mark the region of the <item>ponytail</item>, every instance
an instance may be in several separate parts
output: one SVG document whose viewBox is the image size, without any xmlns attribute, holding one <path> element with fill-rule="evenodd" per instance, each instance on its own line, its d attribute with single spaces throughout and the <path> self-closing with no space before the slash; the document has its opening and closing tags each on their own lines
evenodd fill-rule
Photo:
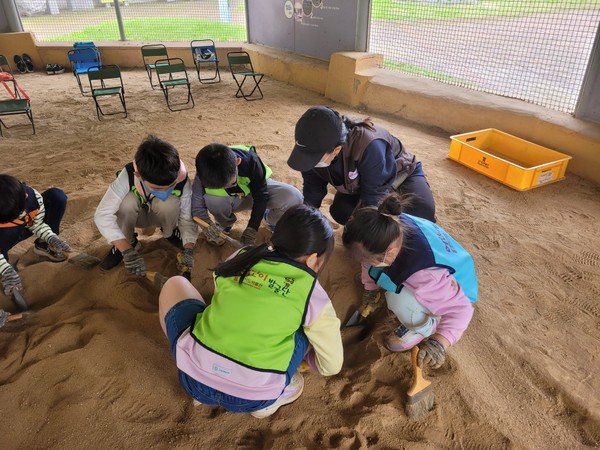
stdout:
<svg viewBox="0 0 600 450">
<path fill-rule="evenodd" d="M 278 222 L 271 238 L 272 246 L 265 243 L 258 246 L 248 247 L 229 260 L 218 265 L 215 270 L 215 275 L 225 277 L 240 276 L 240 285 L 251 268 L 263 259 L 271 252 L 275 252 L 289 259 L 294 259 L 315 253 L 319 256 L 325 255 L 326 259 L 332 251 L 334 246 L 334 240 L 333 231 L 329 222 L 318 210 L 306 205 L 297 205 L 287 210 Z"/>
<path fill-rule="evenodd" d="M 250 269 L 267 255 L 269 251 L 269 246 L 265 243 L 260 245 L 241 250 L 238 254 L 231 259 L 220 263 L 214 270 L 216 276 L 227 277 L 240 276 L 240 285 Z"/>
<path fill-rule="evenodd" d="M 357 126 L 362 126 L 367 128 L 371 131 L 374 131 L 374 124 L 371 118 L 369 117 L 362 119 L 354 118 L 350 118 L 342 115 L 342 120 L 345 126 L 349 129 L 351 129 Z"/>
<path fill-rule="evenodd" d="M 360 208 L 354 212 L 352 216 L 345 225 L 342 240 L 345 247 L 349 248 L 358 243 L 367 251 L 372 254 L 379 254 L 384 253 L 391 243 L 398 239 L 402 239 L 407 230 L 404 224 L 400 221 L 399 216 L 402 212 L 403 206 L 407 201 L 398 194 L 394 192 L 385 197 L 378 207 L 366 207 Z"/>
</svg>

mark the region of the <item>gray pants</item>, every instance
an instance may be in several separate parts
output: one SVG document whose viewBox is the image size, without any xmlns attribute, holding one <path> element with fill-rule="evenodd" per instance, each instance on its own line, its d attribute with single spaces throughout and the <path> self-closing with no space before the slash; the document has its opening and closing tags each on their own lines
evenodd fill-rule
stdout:
<svg viewBox="0 0 600 450">
<path fill-rule="evenodd" d="M 440 318 L 434 315 L 426 308 L 418 302 L 411 291 L 404 286 L 399 294 L 392 292 L 386 292 L 385 295 L 388 307 L 405 327 L 425 337 L 431 336 L 435 331 Z"/>
<path fill-rule="evenodd" d="M 265 219 L 269 225 L 275 225 L 286 210 L 303 202 L 303 197 L 299 190 L 292 186 L 287 184 L 269 179 L 267 183 L 269 198 L 267 205 L 268 213 Z M 253 199 L 251 195 L 241 198 L 228 196 L 228 197 L 209 195 L 205 195 L 204 198 L 206 206 L 209 211 L 214 217 L 216 222 L 224 228 L 232 226 L 237 220 L 234 213 L 239 211 L 250 210 L 253 204 Z"/>
<path fill-rule="evenodd" d="M 164 237 L 170 237 L 178 223 L 180 212 L 180 199 L 172 195 L 165 201 L 154 198 L 147 209 L 143 208 L 135 194 L 130 191 L 124 198 L 117 213 L 117 223 L 127 239 L 132 243 L 135 227 L 143 228 L 150 227 L 162 227 Z"/>
</svg>

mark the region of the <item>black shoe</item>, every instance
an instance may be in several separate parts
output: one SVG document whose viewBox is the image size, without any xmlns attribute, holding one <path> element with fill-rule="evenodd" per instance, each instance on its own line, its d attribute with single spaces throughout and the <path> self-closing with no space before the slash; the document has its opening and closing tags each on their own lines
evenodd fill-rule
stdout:
<svg viewBox="0 0 600 450">
<path fill-rule="evenodd" d="M 22 73 L 26 73 L 27 71 L 27 67 L 25 62 L 21 56 L 19 55 L 15 55 L 13 59 L 19 72 Z"/>
<path fill-rule="evenodd" d="M 116 266 L 122 261 L 123 257 L 122 253 L 114 246 L 113 246 L 108 254 L 103 259 L 100 264 L 100 269 L 103 271 L 108 271 Z"/>
<path fill-rule="evenodd" d="M 22 56 L 22 60 L 23 60 L 26 66 L 26 71 L 29 72 L 33 72 L 34 70 L 33 62 L 31 58 L 28 54 L 23 54 Z"/>
<path fill-rule="evenodd" d="M 178 227 L 176 227 L 173 231 L 172 235 L 166 238 L 165 239 L 171 243 L 173 245 L 179 249 L 183 250 L 183 243 L 181 237 L 181 233 Z"/>
<path fill-rule="evenodd" d="M 103 271 L 107 271 L 113 268 L 119 264 L 123 260 L 123 256 L 121 252 L 114 246 L 113 246 L 108 254 L 103 259 L 100 264 L 100 269 Z M 137 233 L 134 233 L 133 243 L 132 241 L 131 246 L 135 248 L 138 242 L 137 237 Z"/>
<path fill-rule="evenodd" d="M 57 262 L 61 262 L 66 260 L 67 256 L 63 253 L 59 253 L 49 247 L 47 243 L 38 239 L 34 243 L 33 252 L 38 255 L 45 257 L 52 261 Z"/>
<path fill-rule="evenodd" d="M 47 64 L 46 66 L 46 70 L 47 74 L 51 75 L 60 74 L 64 73 L 64 68 L 62 65 L 54 64 Z"/>
</svg>

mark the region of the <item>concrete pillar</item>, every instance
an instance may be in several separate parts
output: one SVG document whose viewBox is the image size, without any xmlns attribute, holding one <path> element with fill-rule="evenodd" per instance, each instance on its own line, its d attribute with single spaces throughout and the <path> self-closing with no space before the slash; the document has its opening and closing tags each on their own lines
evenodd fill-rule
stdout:
<svg viewBox="0 0 600 450">
<path fill-rule="evenodd" d="M 22 32 L 24 31 L 15 2 L 14 0 L 1 0 L 1 4 L 3 8 L 6 15 L 6 18 L 10 32 Z"/>
</svg>

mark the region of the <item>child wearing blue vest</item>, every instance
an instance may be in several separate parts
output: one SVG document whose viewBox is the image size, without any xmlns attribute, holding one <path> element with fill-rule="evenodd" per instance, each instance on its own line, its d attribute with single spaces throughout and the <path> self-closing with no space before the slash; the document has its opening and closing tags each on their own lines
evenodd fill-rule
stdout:
<svg viewBox="0 0 600 450">
<path fill-rule="evenodd" d="M 468 326 L 473 314 L 472 302 L 477 300 L 477 279 L 472 258 L 448 233 L 430 221 L 402 213 L 402 198 L 397 194 L 391 194 L 384 198 L 379 207 L 367 207 L 356 210 L 344 228 L 343 243 L 361 263 L 368 265 L 368 279 L 362 278 L 367 289 L 384 289 L 388 308 L 400 319 L 401 325 L 384 343 L 390 351 L 406 351 L 418 345 L 420 350 L 418 354 L 419 365 L 426 364 L 438 369 L 444 362 L 446 350 L 458 341 Z"/>
<path fill-rule="evenodd" d="M 133 162 L 128 163 L 118 174 L 116 180 L 110 185 L 96 210 L 94 220 L 99 231 L 112 247 L 100 264 L 100 269 L 106 271 L 115 267 L 123 261 L 127 272 L 144 277 L 146 273 L 145 261 L 136 248 L 138 240 L 135 228 L 145 228 L 160 227 L 165 239 L 178 248 L 183 249 L 183 257 L 180 264 L 191 270 L 194 264 L 193 251 L 197 237 L 197 228 L 191 217 L 191 185 L 185 165 L 179 156 L 177 149 L 171 144 L 151 134 L 138 146 Z"/>
<path fill-rule="evenodd" d="M 342 369 L 343 353 L 339 320 L 328 296 L 317 279 L 317 274 L 325 265 L 334 245 L 333 231 L 327 219 L 311 206 L 299 205 L 289 209 L 278 222 L 271 239 L 272 244 L 244 248 L 215 269 L 215 291 L 210 304 L 206 305 L 199 292 L 184 277 L 173 277 L 166 282 L 159 296 L 159 318 L 176 360 L 180 384 L 198 403 L 208 406 L 221 406 L 232 412 L 249 412 L 253 417 L 262 418 L 272 415 L 280 407 L 297 399 L 303 391 L 303 376 L 296 371 L 303 359 L 315 371 L 325 376 L 335 375 Z"/>
<path fill-rule="evenodd" d="M 244 245 L 253 245 L 262 219 L 264 218 L 271 231 L 279 219 L 287 209 L 303 202 L 303 197 L 299 190 L 292 186 L 272 179 L 272 171 L 258 156 L 253 146 L 244 145 L 228 146 L 216 143 L 212 143 L 201 149 L 196 156 L 196 177 L 193 184 L 192 209 L 193 216 L 198 217 L 211 225 L 210 229 L 204 229 L 203 232 L 208 242 L 215 245 L 222 245 L 225 241 L 218 235 L 222 232 L 228 234 L 237 219 L 235 212 L 246 210 L 251 210 L 250 218 L 240 240 Z M 215 217 L 214 223 L 209 216 L 209 212 Z"/>
<path fill-rule="evenodd" d="M 41 194 L 34 189 L 22 183 L 14 177 L 6 174 L 0 174 L 0 272 L 3 290 L 6 296 L 10 296 L 14 290 L 23 290 L 22 281 L 15 269 L 9 262 L 8 251 L 18 243 L 33 235 L 37 238 L 34 243 L 33 252 L 45 257 L 51 261 L 58 262 L 63 261 L 68 257 L 64 254 L 72 251 L 69 245 L 58 237 L 60 224 L 66 208 L 67 197 L 63 191 L 57 188 L 50 188 Z"/>
</svg>

